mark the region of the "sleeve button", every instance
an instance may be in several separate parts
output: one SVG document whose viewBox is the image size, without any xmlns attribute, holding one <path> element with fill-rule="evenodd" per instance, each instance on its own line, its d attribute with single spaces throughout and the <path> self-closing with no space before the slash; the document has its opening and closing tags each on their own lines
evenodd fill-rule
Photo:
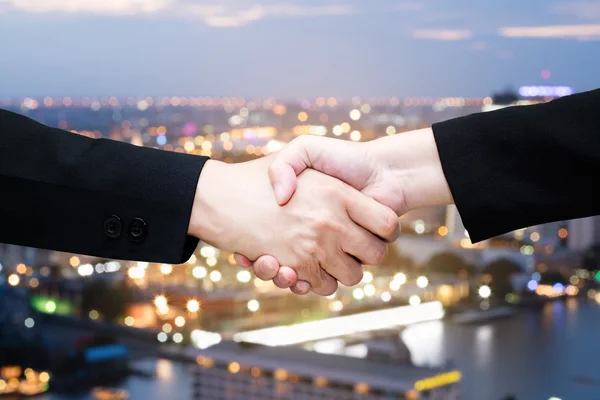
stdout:
<svg viewBox="0 0 600 400">
<path fill-rule="evenodd" d="M 129 229 L 129 233 L 130 239 L 134 242 L 139 242 L 143 241 L 146 237 L 148 233 L 148 228 L 146 222 L 140 218 L 134 218 L 131 223 Z"/>
<path fill-rule="evenodd" d="M 121 220 L 117 215 L 113 215 L 108 217 L 104 220 L 103 227 L 104 233 L 107 237 L 115 239 L 121 236 L 122 230 L 122 225 Z"/>
</svg>

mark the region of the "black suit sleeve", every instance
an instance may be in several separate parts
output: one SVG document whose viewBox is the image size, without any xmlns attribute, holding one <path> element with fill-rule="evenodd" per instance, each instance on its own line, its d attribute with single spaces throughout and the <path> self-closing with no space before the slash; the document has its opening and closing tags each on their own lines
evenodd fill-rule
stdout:
<svg viewBox="0 0 600 400">
<path fill-rule="evenodd" d="M 24 116 L 0 110 L 0 242 L 116 259 L 174 263 L 186 262 L 197 245 L 198 239 L 186 235 L 198 178 L 207 158 L 134 146 L 121 142 L 103 139 L 93 139 L 42 125 Z"/>
<path fill-rule="evenodd" d="M 578 218 L 600 214 L 600 198 L 598 185 L 600 181 L 600 89 L 564 97 L 542 104 L 510 107 L 495 111 L 475 114 L 435 124 L 433 129 L 443 169 L 458 210 L 472 241 L 476 242 L 520 228 L 544 223 Z"/>
</svg>

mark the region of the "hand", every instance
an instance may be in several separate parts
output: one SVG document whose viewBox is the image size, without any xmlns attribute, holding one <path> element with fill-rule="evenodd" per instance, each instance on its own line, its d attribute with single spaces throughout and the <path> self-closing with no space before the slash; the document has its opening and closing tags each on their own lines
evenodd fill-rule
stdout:
<svg viewBox="0 0 600 400">
<path fill-rule="evenodd" d="M 394 212 L 338 180 L 312 170 L 305 171 L 299 177 L 295 196 L 283 208 L 276 204 L 266 171 L 275 158 L 271 156 L 241 164 L 227 164 L 212 160 L 207 162 L 200 177 L 190 221 L 190 233 L 217 247 L 242 254 L 254 259 L 266 254 L 271 254 L 283 265 L 289 266 L 296 273 L 298 278 L 309 283 L 314 292 L 321 295 L 328 295 L 335 292 L 338 281 L 346 285 L 354 285 L 362 279 L 362 268 L 360 263 L 380 264 L 387 251 L 387 243 L 382 239 L 397 236 L 398 222 Z"/>
<path fill-rule="evenodd" d="M 294 140 L 279 153 L 269 169 L 269 176 L 279 204 L 285 204 L 293 195 L 297 186 L 297 175 L 307 168 L 315 169 L 345 182 L 381 203 L 392 208 L 399 216 L 414 208 L 452 203 L 452 197 L 442 170 L 432 129 L 423 129 L 362 143 L 349 142 L 337 139 L 309 136 L 302 136 Z M 276 279 L 275 283 L 282 288 L 287 286 L 279 284 L 283 275 L 288 282 L 297 279 L 289 269 L 281 268 L 274 258 L 266 256 L 260 258 L 252 265 L 257 276 L 262 279 Z M 306 292 L 306 284 L 291 285 L 292 292 L 301 294 Z M 243 265 L 253 264 L 243 257 L 237 256 L 238 262 Z"/>
</svg>

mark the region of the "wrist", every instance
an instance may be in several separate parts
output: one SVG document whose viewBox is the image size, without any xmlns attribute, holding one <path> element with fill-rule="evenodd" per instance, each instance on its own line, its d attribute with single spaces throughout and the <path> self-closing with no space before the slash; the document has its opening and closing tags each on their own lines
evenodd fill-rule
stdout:
<svg viewBox="0 0 600 400">
<path fill-rule="evenodd" d="M 224 178 L 228 166 L 226 163 L 214 160 L 208 160 L 205 164 L 199 178 L 193 203 L 188 230 L 188 234 L 198 238 L 208 243 L 214 244 L 224 233 L 224 228 L 223 224 L 219 223 L 219 210 L 215 209 L 215 199 L 220 197 L 220 193 L 225 190 L 224 185 L 228 181 Z"/>
<path fill-rule="evenodd" d="M 254 260 L 260 256 L 265 247 L 264 232 L 268 231 L 268 226 L 260 225 L 264 220 L 256 216 L 267 207 L 270 207 L 269 200 L 275 201 L 268 179 L 268 166 L 272 161 L 269 157 L 263 157 L 262 159 L 236 164 L 232 164 L 211 160 L 207 161 L 199 178 L 189 225 L 188 233 L 222 250 L 240 253 Z"/>
<path fill-rule="evenodd" d="M 453 204 L 453 199 L 443 171 L 432 128 L 411 131 L 380 139 L 373 142 L 378 147 L 377 156 L 391 177 L 392 190 L 402 193 L 404 201 L 404 210 L 396 210 L 399 214 L 423 207 Z"/>
</svg>

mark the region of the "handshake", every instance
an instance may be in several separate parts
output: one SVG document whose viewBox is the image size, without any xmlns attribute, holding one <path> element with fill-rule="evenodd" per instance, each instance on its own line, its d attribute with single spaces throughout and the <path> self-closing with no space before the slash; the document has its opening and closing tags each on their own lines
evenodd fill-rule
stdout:
<svg viewBox="0 0 600 400">
<path fill-rule="evenodd" d="M 432 129 L 423 129 L 361 143 L 311 136 L 298 137 L 279 153 L 245 163 L 229 164 L 212 160 L 207 161 L 199 179 L 190 220 L 189 233 L 216 247 L 236 253 L 238 264 L 252 268 L 259 278 L 273 281 L 279 288 L 290 288 L 295 294 L 305 294 L 312 290 L 316 294 L 326 296 L 334 293 L 339 283 L 348 286 L 356 285 L 363 279 L 362 265 L 380 265 L 387 253 L 387 245 L 399 236 L 398 216 L 418 207 L 450 204 L 453 200 L 442 169 Z"/>
</svg>

